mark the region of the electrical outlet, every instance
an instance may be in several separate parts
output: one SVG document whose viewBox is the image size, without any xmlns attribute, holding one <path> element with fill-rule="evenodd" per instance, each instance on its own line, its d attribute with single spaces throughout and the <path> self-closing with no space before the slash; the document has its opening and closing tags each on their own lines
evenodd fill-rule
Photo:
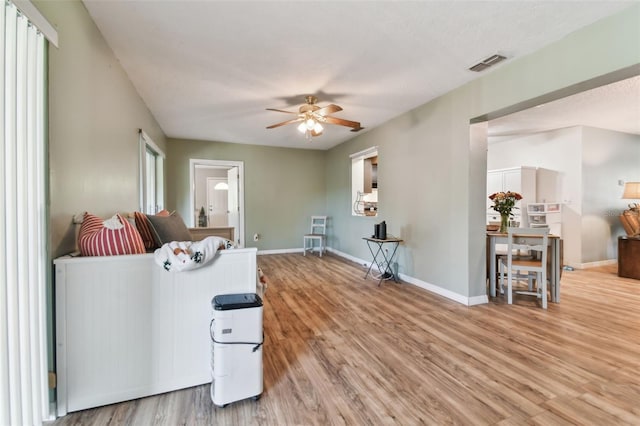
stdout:
<svg viewBox="0 0 640 426">
<path fill-rule="evenodd" d="M 254 241 L 258 241 L 260 238 L 260 236 L 257 232 L 255 235 L 254 233 L 253 239 Z"/>
</svg>

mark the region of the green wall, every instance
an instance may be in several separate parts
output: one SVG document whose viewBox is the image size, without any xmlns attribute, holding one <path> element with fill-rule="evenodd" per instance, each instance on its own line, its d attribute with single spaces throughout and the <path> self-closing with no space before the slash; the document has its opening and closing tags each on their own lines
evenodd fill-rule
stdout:
<svg viewBox="0 0 640 426">
<path fill-rule="evenodd" d="M 260 250 L 272 250 L 302 248 L 302 234 L 309 232 L 310 215 L 321 215 L 326 213 L 326 192 L 325 165 L 326 151 L 269 147 L 253 145 L 189 140 L 169 139 L 167 145 L 167 208 L 176 210 L 185 218 L 190 217 L 191 213 L 189 185 L 189 159 L 240 161 L 244 162 L 245 194 L 245 247 L 256 247 Z M 255 233 L 261 234 L 261 239 L 255 243 L 252 238 Z"/>
<path fill-rule="evenodd" d="M 386 219 L 388 232 L 405 239 L 398 254 L 399 272 L 440 288 L 444 292 L 477 299 L 470 302 L 477 303 L 486 295 L 485 280 L 486 139 L 470 137 L 470 121 L 482 116 L 491 118 L 640 73 L 640 5 L 634 5 L 623 12 L 598 22 L 526 57 L 514 59 L 488 74 L 330 150 L 327 160 L 327 205 L 334 224 L 333 247 L 356 258 L 369 259 L 369 252 L 360 237 L 371 233 L 375 222 Z M 350 213 L 349 155 L 371 146 L 378 146 L 379 217 L 375 218 L 352 217 Z"/>
<path fill-rule="evenodd" d="M 81 2 L 77 0 L 63 1 L 36 1 L 35 5 L 59 33 L 59 47 L 49 46 L 49 157 L 51 238 L 52 258 L 74 250 L 75 242 L 74 227 L 71 223 L 73 215 L 86 211 L 105 217 L 112 215 L 116 212 L 130 212 L 139 209 L 138 179 L 138 129 L 142 128 L 162 149 L 165 145 L 164 134 L 140 97 Z"/>
<path fill-rule="evenodd" d="M 580 222 L 581 232 L 581 263 L 598 262 L 612 260 L 616 261 L 618 256 L 618 236 L 627 235 L 617 215 L 627 208 L 630 200 L 621 199 L 624 187 L 618 184 L 618 179 L 624 182 L 640 180 L 640 136 L 589 127 L 581 127 L 581 150 L 579 154 L 582 170 L 582 205 Z"/>
<path fill-rule="evenodd" d="M 49 137 L 48 141 L 49 161 L 49 265 L 54 258 L 72 251 L 76 248 L 75 229 L 71 219 L 74 215 L 86 211 L 105 217 L 119 211 L 132 211 L 138 209 L 138 129 L 142 128 L 162 148 L 165 144 L 164 135 L 100 33 L 80 0 L 56 1 L 36 0 L 32 2 L 58 32 L 59 47 L 48 45 L 48 87 Z M 53 284 L 49 278 L 47 285 L 48 370 L 55 370 L 55 364 Z"/>
</svg>

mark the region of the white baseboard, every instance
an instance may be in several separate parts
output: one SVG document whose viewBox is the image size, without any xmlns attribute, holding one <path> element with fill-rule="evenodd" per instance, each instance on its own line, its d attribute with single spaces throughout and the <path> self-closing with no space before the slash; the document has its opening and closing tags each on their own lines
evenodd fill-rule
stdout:
<svg viewBox="0 0 640 426">
<path fill-rule="evenodd" d="M 335 254 L 339 256 L 347 259 L 351 261 L 362 265 L 368 269 L 372 262 L 366 261 L 335 249 L 331 248 L 327 248 L 328 251 Z M 373 266 L 376 270 L 378 269 L 376 265 Z"/>
<path fill-rule="evenodd" d="M 475 305 L 488 303 L 488 296 L 484 295 L 471 297 L 464 296 L 454 292 L 435 285 L 404 274 L 399 274 L 399 278 L 406 282 L 428 291 L 439 295 L 467 306 L 471 306 Z M 339 251 L 332 248 L 327 248 L 330 252 L 367 267 L 372 263 Z M 374 264 L 374 267 L 377 271 L 377 265 Z"/>
<path fill-rule="evenodd" d="M 399 274 L 402 280 L 428 291 L 465 305 L 470 306 L 489 303 L 487 295 L 468 297 L 443 288 L 433 284 L 425 282 L 416 278 L 408 276 L 404 274 Z"/>
<path fill-rule="evenodd" d="M 257 251 L 257 255 L 281 254 L 294 253 L 302 253 L 304 249 L 300 248 L 295 248 L 293 249 L 283 249 L 265 250 L 261 250 Z"/>
<path fill-rule="evenodd" d="M 617 264 L 617 259 L 609 259 L 607 260 L 599 261 L 583 263 L 574 264 L 572 263 L 568 265 L 571 266 L 575 268 L 576 269 L 586 269 L 599 267 L 604 266 L 613 265 Z"/>
<path fill-rule="evenodd" d="M 477 296 L 467 298 L 468 300 L 467 306 L 471 306 L 485 304 L 489 303 L 489 299 L 487 294 L 483 295 Z"/>
</svg>

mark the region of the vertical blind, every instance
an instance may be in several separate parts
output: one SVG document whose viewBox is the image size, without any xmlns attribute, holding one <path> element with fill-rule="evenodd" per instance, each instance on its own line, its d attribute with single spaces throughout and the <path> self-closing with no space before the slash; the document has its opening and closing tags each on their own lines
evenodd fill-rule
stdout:
<svg viewBox="0 0 640 426">
<path fill-rule="evenodd" d="M 46 304 L 46 270 L 48 263 L 46 244 L 45 151 L 45 38 L 12 2 L 4 2 L 0 9 L 0 113 L 0 425 L 23 425 L 40 424 L 49 417 L 49 403 L 47 383 Z"/>
</svg>

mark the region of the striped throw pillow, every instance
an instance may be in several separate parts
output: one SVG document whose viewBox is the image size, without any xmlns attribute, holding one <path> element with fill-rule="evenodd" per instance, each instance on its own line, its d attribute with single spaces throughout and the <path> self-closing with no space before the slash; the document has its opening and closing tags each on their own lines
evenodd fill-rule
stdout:
<svg viewBox="0 0 640 426">
<path fill-rule="evenodd" d="M 119 214 L 117 214 L 110 219 L 104 220 L 92 214 L 85 213 L 79 232 L 78 239 L 78 244 L 80 251 L 83 256 L 105 256 L 116 255 L 139 254 L 145 253 L 145 248 L 141 237 L 135 227 Z"/>
<path fill-rule="evenodd" d="M 146 214 L 139 212 L 134 212 L 135 225 L 143 240 L 144 246 L 147 250 L 152 250 L 160 247 L 156 242 L 154 237 L 154 233 L 152 229 L 152 226 Z M 170 212 L 166 210 L 161 210 L 155 215 L 158 216 L 165 217 L 170 215 Z"/>
</svg>

